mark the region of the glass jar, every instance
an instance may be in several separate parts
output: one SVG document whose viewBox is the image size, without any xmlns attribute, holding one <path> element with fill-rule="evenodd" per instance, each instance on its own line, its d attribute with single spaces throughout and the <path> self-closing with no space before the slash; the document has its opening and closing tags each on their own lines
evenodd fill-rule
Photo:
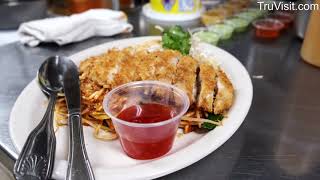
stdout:
<svg viewBox="0 0 320 180">
<path fill-rule="evenodd" d="M 310 17 L 305 36 L 301 50 L 301 53 L 302 59 L 309 63 L 314 65 L 320 67 L 320 54 L 319 50 L 320 44 L 320 25 L 319 21 L 320 17 L 320 11 L 318 10 L 313 10 Z M 315 0 L 314 2 L 320 6 L 320 0 Z"/>
</svg>

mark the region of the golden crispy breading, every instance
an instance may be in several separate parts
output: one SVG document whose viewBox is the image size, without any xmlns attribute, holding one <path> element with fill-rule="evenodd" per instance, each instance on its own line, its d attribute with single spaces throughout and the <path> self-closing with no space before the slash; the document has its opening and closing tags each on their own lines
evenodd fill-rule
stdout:
<svg viewBox="0 0 320 180">
<path fill-rule="evenodd" d="M 114 88 L 120 85 L 137 80 L 136 71 L 138 65 L 139 59 L 132 55 L 131 51 L 129 49 L 125 49 L 122 51 L 124 55 L 124 58 L 118 63 L 119 69 L 115 74 L 112 82 L 111 87 Z"/>
<path fill-rule="evenodd" d="M 152 52 L 153 56 L 155 56 L 155 67 L 156 71 L 155 72 L 156 80 L 157 80 L 171 84 L 173 83 L 177 66 L 177 64 L 179 60 L 182 56 L 180 52 L 172 50 L 165 50 L 161 51 L 158 51 Z"/>
<path fill-rule="evenodd" d="M 173 50 L 165 50 L 161 51 L 153 51 L 149 53 L 154 57 L 155 65 L 154 63 L 155 69 L 155 79 L 152 80 L 156 80 L 164 82 L 170 84 L 172 84 L 174 80 L 177 64 L 179 60 L 179 59 L 182 55 L 178 52 Z M 155 96 L 163 97 L 174 98 L 173 94 L 167 92 L 160 89 L 152 89 L 151 91 L 153 92 Z"/>
<path fill-rule="evenodd" d="M 80 72 L 88 73 L 85 75 L 91 80 L 103 87 L 110 89 L 112 84 L 114 80 L 114 76 L 119 70 L 119 64 L 127 57 L 127 53 L 124 52 L 119 50 L 114 49 L 110 49 L 107 53 L 94 57 L 94 59 L 90 60 L 89 60 L 91 64 L 88 65 L 85 61 L 80 64 Z"/>
<path fill-rule="evenodd" d="M 213 109 L 214 91 L 216 87 L 216 73 L 214 67 L 210 64 L 206 63 L 202 63 L 201 65 L 200 63 L 200 70 L 199 74 L 200 82 L 200 91 L 198 99 L 198 108 L 200 108 L 208 112 L 213 112 Z"/>
<path fill-rule="evenodd" d="M 234 89 L 232 84 L 224 72 L 220 69 L 219 69 L 217 73 L 217 84 L 218 88 L 216 97 L 214 103 L 214 113 L 217 114 L 221 114 L 225 112 L 231 107 L 233 102 L 234 96 L 233 91 L 234 93 Z"/>
<path fill-rule="evenodd" d="M 137 71 L 138 79 L 141 80 L 154 80 L 156 79 L 155 72 L 156 71 L 155 66 L 156 61 L 155 60 L 156 57 L 155 56 L 153 53 L 146 53 L 140 52 L 140 55 L 138 55 L 140 60 L 140 61 L 138 64 L 136 71 Z"/>
<path fill-rule="evenodd" d="M 187 94 L 189 98 L 190 104 L 192 104 L 195 102 L 196 88 L 196 84 L 197 70 L 198 64 L 196 60 L 189 56 L 183 56 L 179 61 L 177 65 L 177 71 L 176 71 L 174 84 L 179 88 L 185 91 Z"/>
</svg>

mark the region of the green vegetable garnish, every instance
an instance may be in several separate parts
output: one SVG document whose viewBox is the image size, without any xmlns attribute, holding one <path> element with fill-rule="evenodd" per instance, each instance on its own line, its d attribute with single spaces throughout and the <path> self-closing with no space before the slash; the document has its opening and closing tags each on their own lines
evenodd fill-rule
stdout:
<svg viewBox="0 0 320 180">
<path fill-rule="evenodd" d="M 222 120 L 223 120 L 224 116 L 220 114 L 216 114 L 218 115 L 211 113 L 208 115 L 208 119 L 213 121 L 218 122 Z M 201 127 L 209 130 L 213 130 L 216 126 L 216 125 L 210 123 L 204 122 Z"/>
<path fill-rule="evenodd" d="M 164 30 L 162 38 L 162 45 L 164 48 L 176 50 L 181 52 L 182 54 L 187 55 L 189 54 L 190 49 L 191 45 L 190 38 L 191 38 L 190 34 L 186 31 L 185 32 L 181 26 L 174 26 L 172 27 Z"/>
</svg>

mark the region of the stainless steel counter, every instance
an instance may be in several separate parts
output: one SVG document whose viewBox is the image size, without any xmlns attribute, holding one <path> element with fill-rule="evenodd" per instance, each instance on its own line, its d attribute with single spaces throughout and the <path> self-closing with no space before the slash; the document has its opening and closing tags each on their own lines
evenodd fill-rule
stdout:
<svg viewBox="0 0 320 180">
<path fill-rule="evenodd" d="M 303 180 L 320 179 L 320 102 L 319 98 L 320 86 L 320 69 L 307 64 L 300 60 L 299 52 L 301 45 L 301 41 L 295 38 L 291 31 L 284 32 L 281 38 L 275 41 L 267 42 L 255 39 L 251 30 L 245 33 L 235 35 L 231 40 L 222 42 L 219 46 L 230 52 L 240 60 L 247 69 L 252 77 L 254 92 L 252 107 L 245 121 L 239 129 L 224 145 L 202 160 L 184 169 L 159 179 L 190 180 L 197 179 L 206 180 L 213 179 L 222 180 L 226 179 L 247 180 L 275 180 L 279 179 L 288 180 Z M 0 47 L 0 82 L 1 86 L 0 93 L 0 145 L 13 157 L 17 156 L 8 133 L 8 122 L 10 111 L 17 97 L 26 85 L 36 76 L 36 72 L 40 64 L 46 57 L 57 54 L 62 55 L 69 55 L 92 46 L 116 39 L 134 36 L 153 35 L 159 33 L 153 28 L 153 24 L 167 25 L 169 24 L 147 20 L 140 15 L 140 9 L 134 9 L 128 12 L 130 22 L 134 24 L 135 29 L 132 34 L 115 36 L 110 38 L 93 38 L 81 43 L 67 45 L 62 47 L 52 44 L 47 44 L 34 48 L 26 47 L 18 43 L 13 43 Z M 184 26 L 197 26 L 199 22 L 184 23 Z M 10 164 L 10 160 L 6 160 L 3 164 Z"/>
</svg>

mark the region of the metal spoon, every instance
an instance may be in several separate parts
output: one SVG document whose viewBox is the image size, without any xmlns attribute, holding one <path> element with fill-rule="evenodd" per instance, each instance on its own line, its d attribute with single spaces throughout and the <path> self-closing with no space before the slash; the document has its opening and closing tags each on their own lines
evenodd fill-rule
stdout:
<svg viewBox="0 0 320 180">
<path fill-rule="evenodd" d="M 55 135 L 53 127 L 53 116 L 57 93 L 63 91 L 63 76 L 66 69 L 64 59 L 61 59 L 57 56 L 53 57 L 49 57 L 41 66 L 38 71 L 38 82 L 42 91 L 49 96 L 49 103 L 47 109 L 43 118 L 34 130 L 30 134 L 27 139 L 19 156 L 14 166 L 14 174 L 17 180 L 38 179 L 45 180 L 51 177 L 53 168 L 54 162 L 56 143 Z"/>
</svg>

